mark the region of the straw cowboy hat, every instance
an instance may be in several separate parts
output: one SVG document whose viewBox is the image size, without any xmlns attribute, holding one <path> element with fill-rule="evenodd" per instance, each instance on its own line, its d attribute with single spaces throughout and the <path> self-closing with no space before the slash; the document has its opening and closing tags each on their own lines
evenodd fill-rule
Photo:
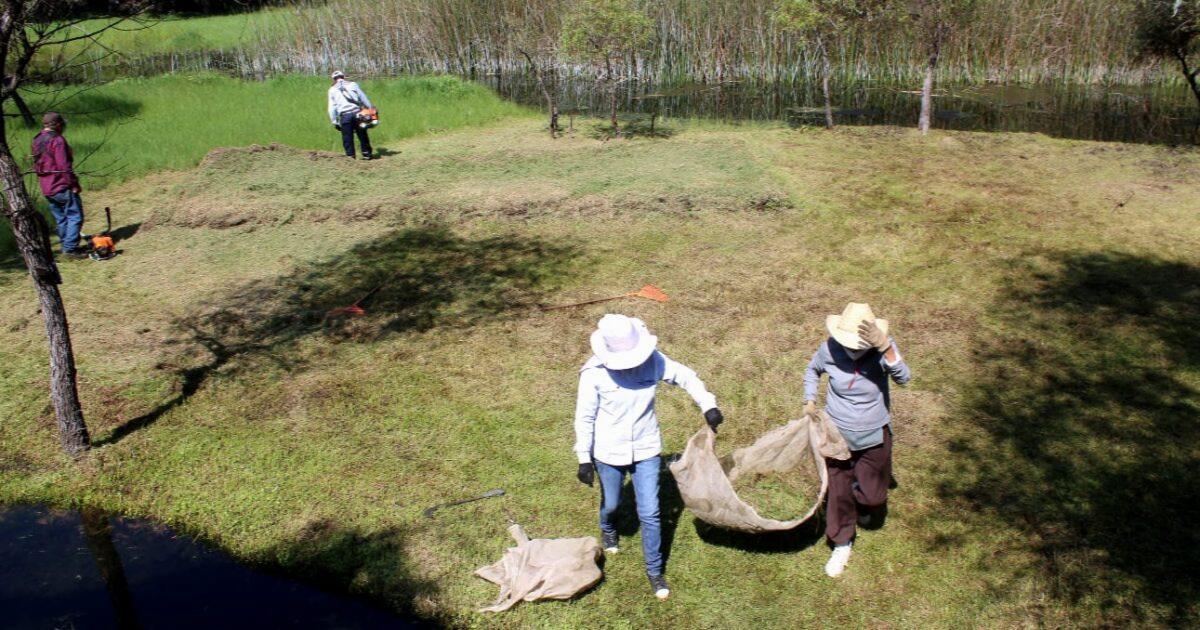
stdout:
<svg viewBox="0 0 1200 630">
<path fill-rule="evenodd" d="M 854 350 L 867 348 L 868 344 L 860 338 L 858 330 L 859 325 L 864 322 L 874 322 L 887 335 L 889 327 L 888 320 L 876 318 L 868 303 L 852 303 L 847 305 L 841 315 L 829 315 L 826 320 L 827 331 L 843 347 Z"/>
<path fill-rule="evenodd" d="M 639 366 L 647 360 L 655 350 L 658 338 L 651 334 L 642 320 L 615 314 L 607 314 L 599 320 L 596 330 L 591 334 L 590 343 L 593 353 L 606 368 L 614 370 L 628 369 Z"/>
</svg>

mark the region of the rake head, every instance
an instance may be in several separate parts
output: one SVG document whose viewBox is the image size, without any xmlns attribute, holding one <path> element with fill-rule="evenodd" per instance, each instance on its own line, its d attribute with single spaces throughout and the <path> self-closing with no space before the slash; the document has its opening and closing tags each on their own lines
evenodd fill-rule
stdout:
<svg viewBox="0 0 1200 630">
<path fill-rule="evenodd" d="M 654 285 L 646 285 L 637 291 L 629 294 L 630 297 L 640 297 L 660 302 L 667 302 L 669 299 L 668 295 Z"/>
<path fill-rule="evenodd" d="M 347 316 L 361 316 L 365 314 L 365 310 L 360 306 L 356 304 L 348 306 L 335 308 L 327 312 L 326 317 L 329 318 Z"/>
</svg>

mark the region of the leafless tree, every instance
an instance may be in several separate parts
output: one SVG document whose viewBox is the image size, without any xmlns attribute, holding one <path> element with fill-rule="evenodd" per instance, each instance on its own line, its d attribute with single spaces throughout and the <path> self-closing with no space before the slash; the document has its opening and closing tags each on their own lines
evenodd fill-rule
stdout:
<svg viewBox="0 0 1200 630">
<path fill-rule="evenodd" d="M 47 220 L 36 210 L 25 184 L 24 175 L 8 142 L 8 116 L 0 116 L 0 180 L 3 184 L 3 211 L 10 223 L 17 246 L 33 281 L 47 333 L 50 366 L 50 396 L 64 450 L 73 457 L 79 457 L 91 446 L 76 383 L 76 368 L 65 307 L 59 289 L 62 279 L 54 259 Z M 41 84 L 52 90 L 55 80 L 65 72 L 83 63 L 89 49 L 105 49 L 100 37 L 106 31 L 121 27 L 145 7 L 136 2 L 127 2 L 118 8 L 122 14 L 110 20 L 90 21 L 83 18 L 76 0 L 0 0 L 0 58 L 6 79 L 0 83 L 0 109 L 6 109 L 9 101 L 22 105 L 18 91 L 30 84 Z M 41 57 L 51 56 L 52 60 L 41 66 Z M 70 50 L 77 52 L 52 55 L 46 53 Z M 35 60 L 40 66 L 34 71 Z"/>
</svg>

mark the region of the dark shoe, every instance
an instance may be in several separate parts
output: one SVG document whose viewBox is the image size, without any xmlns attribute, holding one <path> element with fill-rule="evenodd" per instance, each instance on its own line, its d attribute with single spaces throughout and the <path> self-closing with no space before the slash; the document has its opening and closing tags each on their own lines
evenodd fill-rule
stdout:
<svg viewBox="0 0 1200 630">
<path fill-rule="evenodd" d="M 613 554 L 618 553 L 619 549 L 618 543 L 619 539 L 616 531 L 611 533 L 602 533 L 602 546 L 605 553 L 611 553 Z"/>
<path fill-rule="evenodd" d="M 874 530 L 881 528 L 884 524 L 887 514 L 887 503 L 883 505 L 872 508 L 858 506 L 859 515 L 858 513 L 857 523 L 861 528 Z"/>
<path fill-rule="evenodd" d="M 372 155 L 370 154 L 363 154 L 362 159 L 368 161 L 373 159 Z"/>
<path fill-rule="evenodd" d="M 77 250 L 73 250 L 71 251 L 63 252 L 62 256 L 67 259 L 74 260 L 81 260 L 89 258 L 87 251 Z"/>
<path fill-rule="evenodd" d="M 663 575 L 647 575 L 650 583 L 656 597 L 661 600 L 665 600 L 669 597 L 670 591 L 668 584 Z"/>
</svg>

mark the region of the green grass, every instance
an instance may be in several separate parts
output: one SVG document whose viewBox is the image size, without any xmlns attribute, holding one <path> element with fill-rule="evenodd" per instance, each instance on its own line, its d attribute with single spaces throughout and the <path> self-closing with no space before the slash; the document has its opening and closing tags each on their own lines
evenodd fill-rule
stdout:
<svg viewBox="0 0 1200 630">
<path fill-rule="evenodd" d="M 1200 365 L 1188 356 L 1198 328 L 1200 154 L 1170 148 L 1066 141 L 1020 134 L 916 133 L 887 127 L 795 131 L 759 126 L 681 125 L 670 139 L 594 141 L 583 134 L 551 141 L 531 119 L 393 142 L 385 160 L 360 164 L 305 150 L 226 150 L 190 170 L 155 174 L 93 193 L 93 204 L 122 207 L 122 223 L 139 224 L 114 262 L 66 264 L 64 290 L 79 358 L 81 394 L 98 447 L 76 467 L 60 455 L 46 403 L 44 341 L 31 288 L 18 268 L 0 271 L 0 500 L 93 505 L 159 519 L 246 559 L 306 575 L 454 625 L 487 627 L 1188 626 L 1200 621 L 1195 584 L 1197 495 L 1187 480 L 1200 444 L 1193 421 L 1200 408 Z M 658 603 L 647 590 L 636 533 L 606 565 L 605 582 L 576 601 L 522 605 L 498 617 L 472 613 L 496 594 L 470 572 L 501 556 L 510 517 L 536 537 L 595 535 L 596 492 L 574 481 L 571 421 L 577 370 L 587 357 L 586 336 L 602 312 L 622 311 L 646 319 L 667 353 L 699 370 L 726 414 L 719 449 L 742 445 L 800 412 L 803 367 L 823 335 L 823 318 L 853 299 L 869 301 L 891 324 L 915 378 L 894 396 L 897 479 L 887 526 L 861 535 L 847 574 L 833 582 L 821 573 L 828 552 L 812 529 L 767 537 L 733 536 L 704 527 L 665 493 L 673 596 Z M 703 420 L 685 394 L 664 387 L 658 401 L 667 452 L 677 452 Z M 672 296 L 667 304 L 631 301 L 543 314 L 532 307 L 629 291 L 651 281 Z M 503 487 L 507 496 L 422 518 L 424 507 Z M 364 318 L 330 322 L 323 315 L 381 285 Z"/>
<path fill-rule="evenodd" d="M 189 17 L 168 16 L 139 18 L 135 20 L 92 19 L 81 22 L 67 36 L 89 32 L 99 32 L 94 41 L 81 40 L 62 46 L 46 48 L 43 55 L 47 59 L 60 56 L 70 58 L 81 53 L 91 56 L 114 54 L 118 57 L 138 57 L 173 53 L 177 54 L 213 50 L 234 50 L 251 48 L 263 40 L 269 41 L 286 36 L 289 10 L 284 9 L 268 9 L 259 11 L 215 16 Z"/>
<path fill-rule="evenodd" d="M 94 206 L 88 193 L 154 171 L 194 167 L 213 147 L 281 143 L 300 148 L 341 151 L 341 135 L 331 127 L 325 109 L 326 78 L 287 76 L 260 82 L 243 81 L 210 74 L 191 76 L 180 75 L 120 80 L 79 93 L 60 108 L 70 121 L 67 134 L 76 154 L 76 170 L 82 173 L 85 205 Z M 525 110 L 503 100 L 482 87 L 450 76 L 365 80 L 362 85 L 381 112 L 381 125 L 370 132 L 374 141 L 382 145 L 416 135 L 490 123 L 506 117 L 527 115 Z M 28 159 L 29 143 L 38 130 L 10 123 L 9 141 L 18 156 Z M 11 235 L 6 226 L 0 232 L 0 256 L 12 251 Z M 31 177 L 27 182 L 34 191 L 37 183 Z M 41 112 L 41 104 L 32 102 L 33 110 Z"/>
</svg>

